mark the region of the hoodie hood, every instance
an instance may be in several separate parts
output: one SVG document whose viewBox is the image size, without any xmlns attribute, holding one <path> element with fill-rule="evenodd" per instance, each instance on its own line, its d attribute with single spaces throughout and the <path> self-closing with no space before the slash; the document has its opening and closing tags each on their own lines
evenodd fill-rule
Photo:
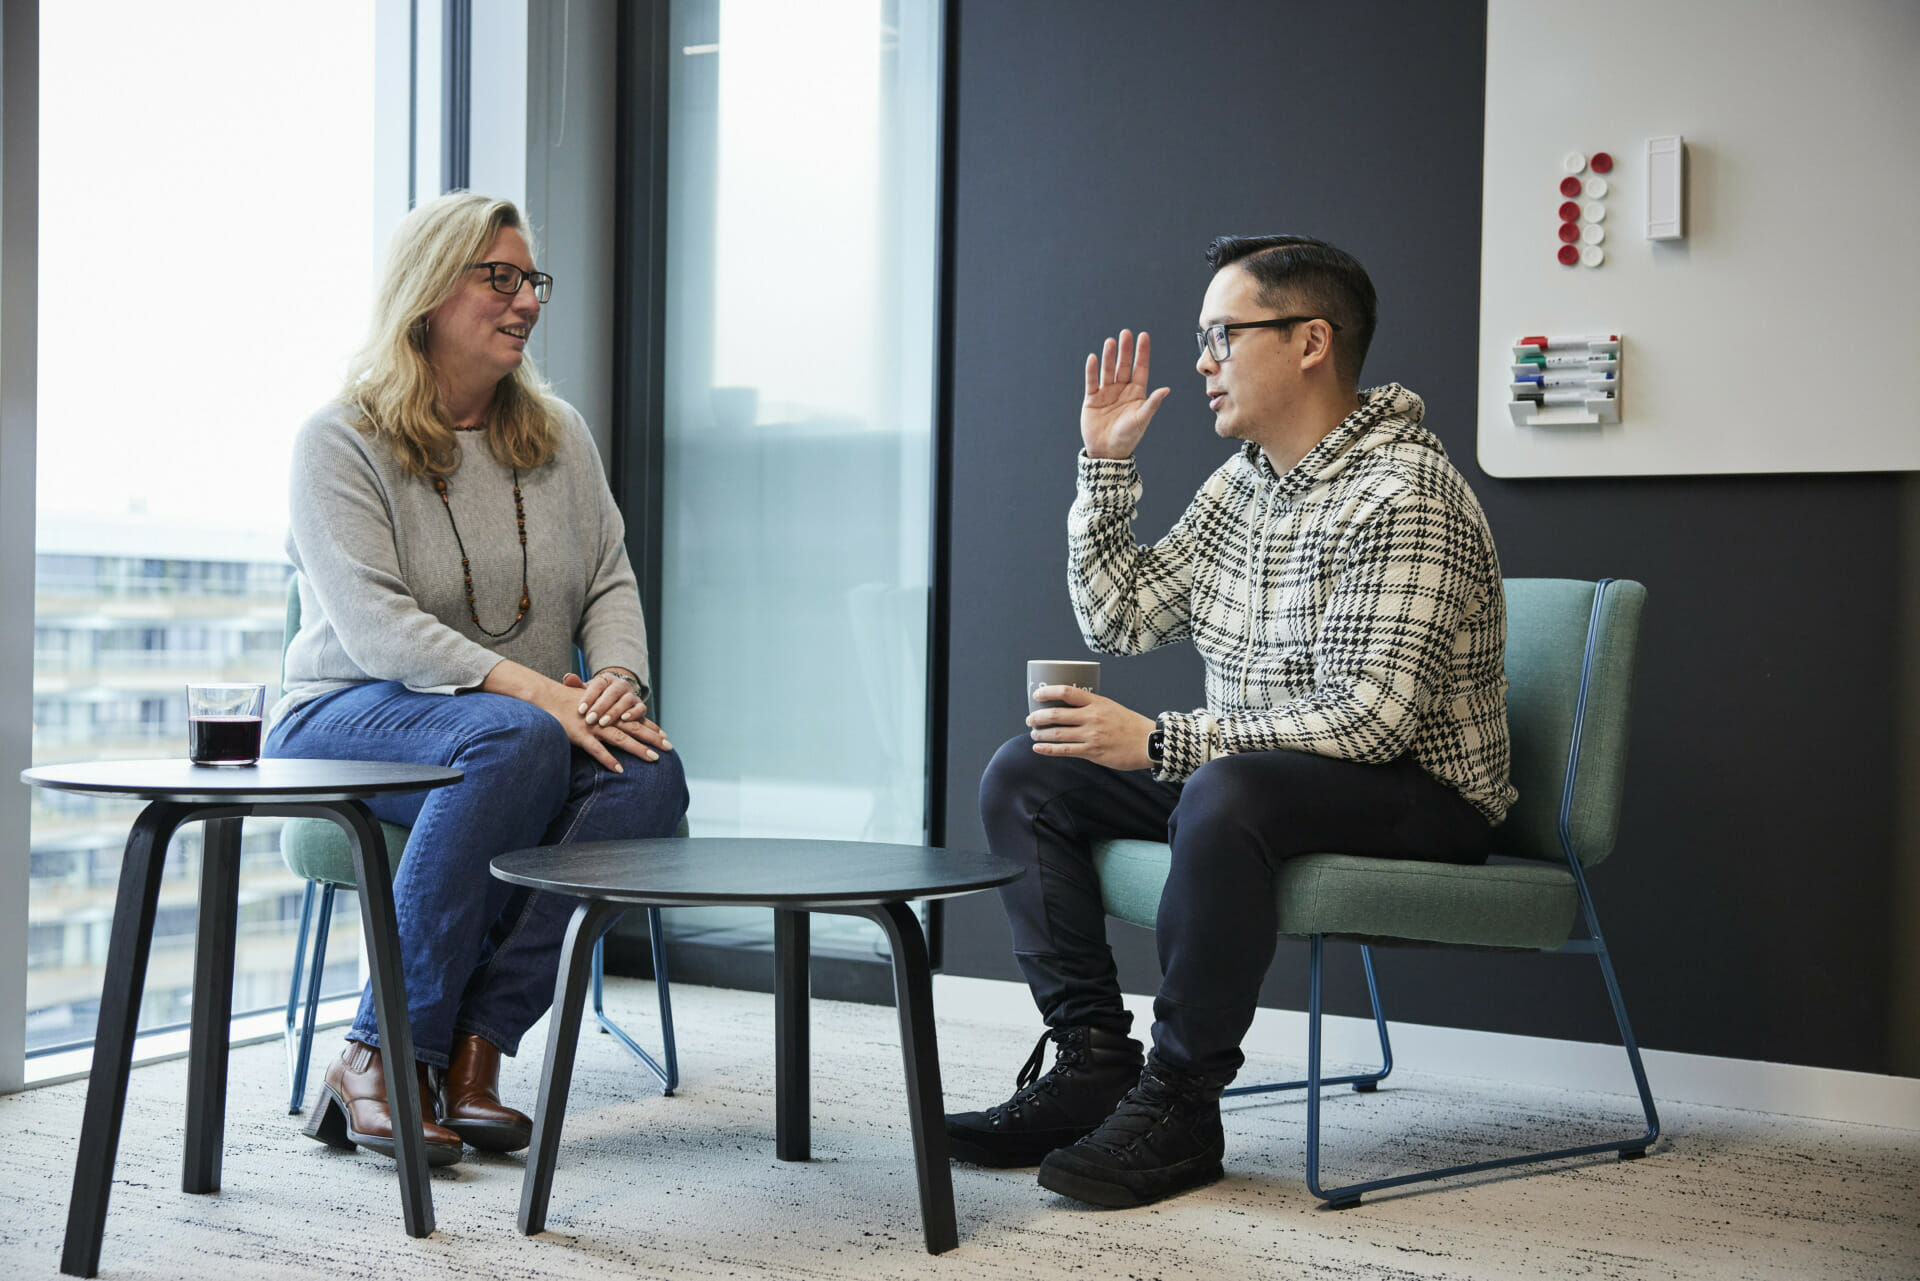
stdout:
<svg viewBox="0 0 1920 1281">
<path fill-rule="evenodd" d="M 1446 458 L 1445 450 L 1439 439 L 1421 425 L 1425 411 L 1423 399 L 1395 382 L 1359 392 L 1360 407 L 1334 428 L 1285 474 L 1277 473 L 1259 446 L 1249 441 L 1243 447 L 1243 455 L 1263 484 L 1270 484 L 1283 496 L 1299 494 L 1330 481 L 1361 456 L 1396 444 L 1431 450 Z"/>
</svg>

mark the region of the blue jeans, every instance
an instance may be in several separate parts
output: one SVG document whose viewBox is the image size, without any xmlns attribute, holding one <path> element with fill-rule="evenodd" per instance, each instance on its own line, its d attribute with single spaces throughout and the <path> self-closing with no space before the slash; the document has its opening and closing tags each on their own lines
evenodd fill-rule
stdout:
<svg viewBox="0 0 1920 1281">
<path fill-rule="evenodd" d="M 366 802 L 377 818 L 413 829 L 393 885 L 410 1026 L 418 1061 L 446 1068 L 456 1035 L 476 1033 L 512 1056 L 522 1035 L 551 1005 L 561 942 L 577 899 L 527 891 L 492 877 L 489 862 L 504 852 L 539 846 L 672 835 L 686 810 L 688 797 L 680 759 L 669 751 L 652 763 L 614 749 L 626 772 L 614 774 L 572 745 L 560 723 L 541 708 L 490 692 L 452 696 L 413 693 L 397 682 L 371 682 L 321 697 L 292 710 L 273 727 L 264 753 L 271 757 L 378 760 L 455 767 L 465 772 L 462 783 L 432 791 L 374 798 Z M 379 1041 L 370 984 L 348 1038 L 378 1047 Z"/>
</svg>

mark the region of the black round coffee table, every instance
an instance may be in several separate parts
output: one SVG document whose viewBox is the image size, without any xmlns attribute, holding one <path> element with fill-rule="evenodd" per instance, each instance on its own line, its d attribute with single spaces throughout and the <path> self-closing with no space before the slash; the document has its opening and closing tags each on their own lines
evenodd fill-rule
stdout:
<svg viewBox="0 0 1920 1281">
<path fill-rule="evenodd" d="M 86 763 L 37 767 L 20 775 L 31 786 L 78 793 L 149 800 L 127 839 L 118 887 L 61 1265 L 65 1274 L 92 1277 L 97 1270 L 167 845 L 175 830 L 190 822 L 206 822 L 195 954 L 182 1189 L 193 1194 L 219 1190 L 235 955 L 242 821 L 250 816 L 323 818 L 342 826 L 351 841 L 381 1043 L 392 1061 L 412 1062 L 413 1052 L 399 953 L 390 862 L 378 824 L 361 797 L 423 791 L 461 782 L 460 769 L 363 761 L 268 759 L 246 767 L 197 766 L 183 759 Z M 404 1222 L 410 1236 L 425 1237 L 434 1227 L 415 1073 L 402 1071 L 389 1101 L 394 1115 Z"/>
<path fill-rule="evenodd" d="M 931 973 L 925 939 L 909 901 L 957 896 L 1005 884 L 1023 873 L 1017 864 L 988 854 L 864 842 L 735 837 L 594 842 L 516 851 L 492 860 L 493 875 L 515 884 L 580 898 L 563 947 L 533 1137 L 519 1214 L 519 1228 L 528 1235 L 544 1230 L 594 942 L 628 906 L 762 906 L 775 911 L 776 1156 L 801 1161 L 809 1156 L 808 912 L 860 915 L 881 925 L 891 946 L 913 1145 L 927 1250 L 939 1254 L 958 1244 L 932 1005 Z"/>
</svg>

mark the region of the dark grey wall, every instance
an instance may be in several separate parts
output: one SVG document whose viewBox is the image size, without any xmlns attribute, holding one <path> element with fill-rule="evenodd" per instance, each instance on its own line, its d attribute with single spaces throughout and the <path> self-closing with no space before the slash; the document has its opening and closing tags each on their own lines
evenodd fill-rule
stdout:
<svg viewBox="0 0 1920 1281">
<path fill-rule="evenodd" d="M 1080 651 L 1064 588 L 1064 517 L 1071 495 L 1083 355 L 1121 325 L 1152 330 L 1159 344 L 1154 381 L 1175 387 L 1139 455 L 1147 489 L 1137 535 L 1156 540 L 1224 453 L 1204 409 L 1189 336 L 1207 277 L 1200 253 L 1215 233 L 1291 231 L 1322 235 L 1358 254 L 1377 283 L 1382 318 L 1366 381 L 1399 380 L 1426 397 L 1432 426 L 1482 498 L 1510 576 L 1636 577 L 1650 588 L 1626 808 L 1618 850 L 1593 883 L 1638 1034 L 1652 1048 L 1888 1072 L 1895 873 L 1899 478 L 1886 476 L 1497 481 L 1477 468 L 1474 424 L 1485 24 L 1480 5 L 1089 2 L 950 0 L 959 3 L 954 191 L 952 612 L 947 783 L 950 845 L 983 841 L 973 803 L 979 771 L 1000 741 L 1020 730 L 1022 660 Z M 1390 1018 L 1594 1041 L 1614 1034 L 1591 963 L 1387 952 L 1380 966 Z M 1106 663 L 1106 691 L 1148 713 L 1200 703 L 1200 664 L 1185 649 Z M 984 895 L 949 907 L 948 972 L 1017 979 L 998 903 Z M 1151 992 L 1158 978 L 1149 934 L 1113 923 L 1126 988 Z M 1266 1002 L 1297 1009 L 1304 1003 L 1304 947 L 1288 944 L 1267 980 Z M 1351 976 L 1335 988 L 1334 1010 L 1360 1013 L 1365 989 Z"/>
</svg>

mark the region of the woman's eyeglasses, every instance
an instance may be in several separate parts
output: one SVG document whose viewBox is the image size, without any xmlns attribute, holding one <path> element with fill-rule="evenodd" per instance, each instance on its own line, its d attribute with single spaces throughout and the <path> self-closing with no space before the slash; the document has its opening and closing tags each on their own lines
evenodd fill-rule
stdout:
<svg viewBox="0 0 1920 1281">
<path fill-rule="evenodd" d="M 532 284 L 536 300 L 543 304 L 550 300 L 554 279 L 546 273 L 524 271 L 512 263 L 494 261 L 469 264 L 469 269 L 488 269 L 490 273 L 490 284 L 495 291 L 507 295 L 516 295 L 524 281 Z"/>
</svg>

